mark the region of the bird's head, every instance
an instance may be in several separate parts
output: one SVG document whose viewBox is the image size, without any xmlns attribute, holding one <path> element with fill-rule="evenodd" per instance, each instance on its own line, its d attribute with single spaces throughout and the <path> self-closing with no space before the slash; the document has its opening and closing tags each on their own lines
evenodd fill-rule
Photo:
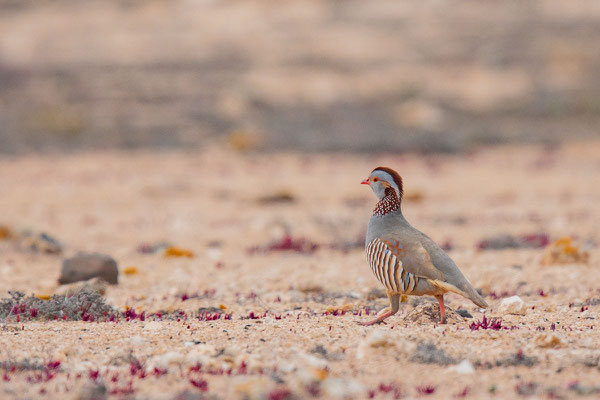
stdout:
<svg viewBox="0 0 600 400">
<path fill-rule="evenodd" d="M 403 194 L 403 186 L 401 177 L 395 170 L 385 167 L 376 167 L 371 173 L 368 178 L 367 178 L 360 183 L 364 184 L 368 184 L 379 199 L 382 199 L 390 192 L 386 193 L 388 188 L 393 189 L 398 199 L 401 199 Z"/>
</svg>

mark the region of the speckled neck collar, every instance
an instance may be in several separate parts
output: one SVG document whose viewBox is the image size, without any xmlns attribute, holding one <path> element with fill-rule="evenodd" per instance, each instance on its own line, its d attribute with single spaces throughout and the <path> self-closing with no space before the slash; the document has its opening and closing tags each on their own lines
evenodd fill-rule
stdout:
<svg viewBox="0 0 600 400">
<path fill-rule="evenodd" d="M 393 188 L 389 187 L 385 189 L 385 195 L 376 205 L 373 211 L 373 216 L 383 216 L 398 210 L 400 210 L 401 203 L 401 199 L 397 195 L 396 191 Z"/>
</svg>

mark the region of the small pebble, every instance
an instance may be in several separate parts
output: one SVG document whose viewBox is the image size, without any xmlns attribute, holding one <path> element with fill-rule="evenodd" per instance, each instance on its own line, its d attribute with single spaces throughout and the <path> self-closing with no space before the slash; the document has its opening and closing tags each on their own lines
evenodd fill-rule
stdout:
<svg viewBox="0 0 600 400">
<path fill-rule="evenodd" d="M 522 315 L 526 315 L 527 307 L 523 300 L 518 296 L 512 296 L 507 298 L 502 299 L 499 309 L 503 314 Z"/>
</svg>

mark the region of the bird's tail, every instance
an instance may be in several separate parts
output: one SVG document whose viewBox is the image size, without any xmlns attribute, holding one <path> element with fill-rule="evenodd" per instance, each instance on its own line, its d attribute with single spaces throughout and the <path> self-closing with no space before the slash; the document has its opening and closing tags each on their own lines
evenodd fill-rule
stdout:
<svg viewBox="0 0 600 400">
<path fill-rule="evenodd" d="M 473 303 L 482 308 L 488 308 L 488 304 L 478 292 L 471 286 L 469 286 L 468 296 L 467 296 Z"/>
</svg>

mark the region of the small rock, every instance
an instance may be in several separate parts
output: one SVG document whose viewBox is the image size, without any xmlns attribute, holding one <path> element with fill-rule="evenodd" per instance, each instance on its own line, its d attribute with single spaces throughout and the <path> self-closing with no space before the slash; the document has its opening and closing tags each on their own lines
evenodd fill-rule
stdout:
<svg viewBox="0 0 600 400">
<path fill-rule="evenodd" d="M 457 365 L 452 367 L 451 370 L 452 370 L 459 374 L 472 374 L 476 371 L 475 370 L 473 366 L 469 360 L 463 360 Z"/>
<path fill-rule="evenodd" d="M 85 290 L 90 291 L 94 291 L 102 295 L 106 294 L 107 282 L 100 278 L 94 278 L 84 281 L 76 282 L 59 286 L 55 291 L 55 294 L 64 296 L 69 297 L 81 292 Z"/>
<path fill-rule="evenodd" d="M 551 334 L 542 333 L 537 336 L 534 340 L 537 346 L 543 348 L 551 348 L 562 347 L 564 344 L 560 337 L 553 333 Z"/>
<path fill-rule="evenodd" d="M 118 269 L 116 261 L 111 257 L 107 255 L 96 253 L 84 253 L 80 252 L 73 257 L 64 260 L 62 266 L 61 275 L 58 281 L 62 284 L 87 280 L 96 277 L 101 278 L 110 284 L 118 284 Z"/>
<path fill-rule="evenodd" d="M 459 309 L 455 312 L 464 318 L 473 318 L 473 317 L 467 310 L 461 309 Z"/>
<path fill-rule="evenodd" d="M 513 296 L 502 299 L 499 309 L 499 311 L 505 314 L 520 315 L 526 315 L 527 307 L 523 300 L 518 296 Z"/>
</svg>

